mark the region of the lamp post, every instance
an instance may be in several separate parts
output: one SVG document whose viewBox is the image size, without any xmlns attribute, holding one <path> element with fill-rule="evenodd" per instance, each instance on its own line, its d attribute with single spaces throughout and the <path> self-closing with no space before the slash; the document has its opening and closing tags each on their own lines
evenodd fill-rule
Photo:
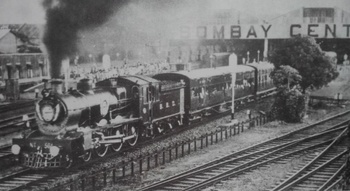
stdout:
<svg viewBox="0 0 350 191">
<path fill-rule="evenodd" d="M 249 57 L 250 53 L 251 52 L 247 51 L 247 64 L 249 64 Z"/>
<path fill-rule="evenodd" d="M 229 65 L 231 69 L 232 72 L 231 77 L 232 77 L 231 81 L 232 95 L 232 100 L 231 117 L 231 122 L 233 123 L 237 123 L 237 118 L 236 120 L 234 116 L 235 110 L 235 88 L 236 74 L 235 70 L 237 65 L 237 57 L 233 52 L 229 57 Z"/>
<path fill-rule="evenodd" d="M 214 67 L 213 66 L 214 56 L 212 55 L 210 55 L 210 68 Z"/>
</svg>

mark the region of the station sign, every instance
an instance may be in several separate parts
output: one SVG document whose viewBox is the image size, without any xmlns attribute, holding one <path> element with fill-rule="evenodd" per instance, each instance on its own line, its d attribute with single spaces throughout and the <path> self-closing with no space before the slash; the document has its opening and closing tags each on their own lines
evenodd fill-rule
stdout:
<svg viewBox="0 0 350 191">
<path fill-rule="evenodd" d="M 297 36 L 308 36 L 316 38 L 350 38 L 350 24 L 339 23 L 319 24 L 310 24 L 265 24 L 243 25 L 221 25 L 185 26 L 180 27 L 177 36 L 176 34 L 176 39 L 282 39 L 289 38 Z"/>
</svg>

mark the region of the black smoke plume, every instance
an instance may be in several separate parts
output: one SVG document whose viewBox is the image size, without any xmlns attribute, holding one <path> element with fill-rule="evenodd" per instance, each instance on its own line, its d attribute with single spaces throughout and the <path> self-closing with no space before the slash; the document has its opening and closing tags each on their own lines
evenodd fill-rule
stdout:
<svg viewBox="0 0 350 191">
<path fill-rule="evenodd" d="M 47 22 L 43 41 L 48 51 L 51 65 L 51 78 L 59 78 L 60 74 L 62 60 L 76 53 L 77 51 L 78 33 L 83 30 L 87 30 L 91 28 L 97 27 L 107 21 L 109 17 L 124 5 L 128 0 L 44 0 L 43 5 L 46 11 L 46 18 Z"/>
</svg>

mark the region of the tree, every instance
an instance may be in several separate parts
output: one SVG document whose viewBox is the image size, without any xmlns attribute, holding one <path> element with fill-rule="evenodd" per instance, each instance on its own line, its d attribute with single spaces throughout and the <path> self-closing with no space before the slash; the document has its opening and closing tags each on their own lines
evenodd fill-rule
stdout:
<svg viewBox="0 0 350 191">
<path fill-rule="evenodd" d="M 276 94 L 274 103 L 269 113 L 269 117 L 281 120 L 288 122 L 300 122 L 305 114 L 305 96 L 301 93 L 299 84 L 302 80 L 302 78 L 297 70 L 289 66 L 282 65 L 275 69 L 270 75 L 277 89 L 277 94 Z"/>
<path fill-rule="evenodd" d="M 336 69 L 332 64 L 320 47 L 316 42 L 314 38 L 310 37 L 293 37 L 295 38 L 288 39 L 282 43 L 269 55 L 269 59 L 275 66 L 277 70 L 281 65 L 286 65 L 290 66 L 298 71 L 302 78 L 300 85 L 304 94 L 307 88 L 314 88 L 318 89 L 326 85 L 337 77 L 339 74 Z"/>
<path fill-rule="evenodd" d="M 284 88 L 291 89 L 299 84 L 302 79 L 302 78 L 298 71 L 290 66 L 284 65 L 282 65 L 272 71 L 270 75 L 272 79 L 274 84 L 277 88 L 277 89 Z"/>
</svg>

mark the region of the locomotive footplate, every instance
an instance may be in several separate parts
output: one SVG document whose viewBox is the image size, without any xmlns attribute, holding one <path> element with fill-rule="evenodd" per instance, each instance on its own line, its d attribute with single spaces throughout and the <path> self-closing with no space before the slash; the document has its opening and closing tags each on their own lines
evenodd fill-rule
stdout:
<svg viewBox="0 0 350 191">
<path fill-rule="evenodd" d="M 58 139 L 55 137 L 48 137 L 36 137 L 28 139 L 22 139 L 18 138 L 13 140 L 13 145 L 18 145 L 21 151 L 18 157 L 22 165 L 27 167 L 39 169 L 48 168 L 53 168 L 64 167 L 69 166 L 72 162 L 74 157 L 82 155 L 84 151 L 82 143 L 82 136 L 78 136 L 74 138 L 64 138 Z"/>
</svg>

